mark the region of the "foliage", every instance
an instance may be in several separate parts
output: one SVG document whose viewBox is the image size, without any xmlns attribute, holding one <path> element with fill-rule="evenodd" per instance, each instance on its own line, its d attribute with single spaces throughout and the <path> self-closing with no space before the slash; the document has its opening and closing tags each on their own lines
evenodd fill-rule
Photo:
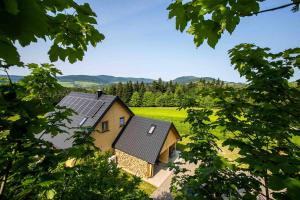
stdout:
<svg viewBox="0 0 300 200">
<path fill-rule="evenodd" d="M 155 104 L 155 95 L 150 91 L 148 91 L 144 93 L 142 102 L 143 106 L 150 107 L 154 106 Z"/>
<path fill-rule="evenodd" d="M 153 106 L 162 107 L 178 107 L 182 101 L 184 96 L 195 96 L 195 93 L 200 90 L 204 87 L 213 89 L 220 87 L 226 87 L 229 85 L 218 79 L 217 80 L 213 79 L 210 81 L 202 80 L 195 82 L 191 82 L 187 84 L 183 84 L 173 83 L 172 81 L 164 82 L 160 79 L 151 83 L 146 84 L 143 82 L 137 82 L 133 83 L 130 81 L 126 83 L 120 83 L 107 86 L 104 89 L 105 93 L 118 96 L 126 103 L 132 106 L 139 106 L 149 107 Z M 208 97 L 202 100 L 203 101 L 202 106 L 213 106 L 213 100 Z M 134 102 L 136 102 L 137 94 L 134 93 L 138 93 L 140 97 L 139 101 L 133 105 L 131 104 L 134 96 Z M 132 95 L 135 94 L 135 96 Z"/>
<path fill-rule="evenodd" d="M 130 106 L 132 106 L 136 107 L 141 105 L 141 98 L 139 93 L 138 92 L 134 92 L 129 103 Z"/>
<path fill-rule="evenodd" d="M 145 193 L 141 192 L 138 188 L 140 182 L 139 178 L 133 178 L 121 173 L 114 163 L 108 162 L 108 155 L 99 155 L 99 150 L 94 147 L 90 133 L 91 129 L 86 128 L 75 132 L 69 139 L 73 141 L 73 147 L 64 150 L 55 148 L 51 143 L 41 139 L 45 134 L 52 136 L 65 133 L 65 125 L 74 111 L 55 105 L 64 93 L 69 92 L 57 82 L 57 75 L 62 73 L 51 64 L 31 64 L 25 65 L 20 59 L 16 46 L 17 43 L 24 47 L 36 42 L 40 39 L 48 40 L 53 42 L 48 53 L 51 61 L 68 59 L 72 63 L 83 58 L 84 53 L 89 45 L 94 46 L 105 37 L 96 30 L 96 16 L 87 3 L 80 5 L 72 0 L 61 0 L 57 1 L 49 0 L 1 0 L 0 5 L 0 69 L 6 73 L 5 80 L 0 82 L 0 199 L 144 199 L 148 199 Z M 32 73 L 16 83 L 12 81 L 7 71 L 13 65 L 21 67 L 28 67 Z M 70 167 L 68 163 L 73 160 L 74 164 Z"/>
<path fill-rule="evenodd" d="M 231 198 L 244 199 L 255 199 L 258 192 L 270 200 L 270 193 L 274 198 L 283 199 L 297 199 L 299 190 L 299 174 L 300 158 L 299 145 L 292 142 L 293 138 L 300 135 L 299 129 L 300 95 L 299 83 L 295 86 L 289 84 L 289 79 L 294 75 L 294 71 L 300 66 L 300 53 L 299 48 L 289 49 L 279 53 L 271 53 L 269 48 L 261 48 L 251 44 L 241 44 L 229 51 L 231 62 L 243 77 L 247 79 L 248 83 L 246 87 L 238 88 L 219 88 L 212 95 L 216 100 L 217 112 L 210 109 L 195 109 L 200 103 L 195 99 L 187 99 L 182 107 L 189 108 L 187 120 L 191 125 L 192 135 L 191 140 L 186 151 L 181 154 L 185 160 L 195 163 L 201 161 L 195 175 L 178 177 L 174 181 L 173 188 L 179 190 L 179 198 L 194 198 L 198 195 L 207 197 L 210 193 L 209 198 L 216 199 L 223 195 Z M 231 150 L 238 149 L 240 156 L 231 163 L 217 154 L 218 147 L 215 142 L 219 139 L 213 132 L 221 127 L 226 137 L 222 144 Z M 218 120 L 211 120 L 211 115 L 216 115 Z M 242 188 L 246 193 L 240 192 Z M 179 167 L 177 173 L 181 172 Z"/>
<path fill-rule="evenodd" d="M 43 1 L 37 0 L 13 0 L 9 1 L 3 0 L 0 3 L 0 28 L 1 32 L 0 41 L 0 58 L 6 65 L 22 65 L 18 51 L 16 47 L 16 42 L 24 47 L 36 42 L 40 39 L 53 41 L 53 42 L 48 53 L 51 61 L 64 60 L 68 58 L 69 62 L 73 63 L 78 60 L 82 60 L 85 51 L 86 51 L 89 44 L 96 46 L 97 43 L 104 39 L 104 37 L 95 27 L 96 23 L 96 15 L 87 3 L 80 5 L 72 0 L 65 0 L 55 1 L 47 0 Z"/>
<path fill-rule="evenodd" d="M 55 112 L 51 101 L 44 101 L 42 94 L 45 90 L 38 90 L 39 85 L 33 81 L 37 79 L 48 84 L 48 92 L 46 98 L 56 94 L 55 88 L 60 87 L 54 78 L 57 71 L 48 65 L 43 68 L 34 67 L 32 75 L 28 76 L 25 80 L 17 84 L 2 84 L 0 87 L 1 92 L 0 94 L 1 110 L 0 114 L 1 148 L 1 182 L 2 188 L 1 195 L 8 198 L 17 197 L 20 199 L 26 198 L 27 195 L 32 195 L 36 194 L 36 188 L 46 180 L 44 178 L 39 181 L 32 181 L 32 176 L 37 178 L 47 176 L 48 170 L 56 166 L 59 161 L 59 155 L 56 159 L 57 150 L 53 149 L 50 144 L 39 139 L 37 135 L 46 130 L 49 134 L 57 135 L 61 130 L 59 124 L 72 112 L 67 110 Z M 52 114 L 45 116 L 52 111 Z M 31 188 L 26 188 L 30 184 Z"/>
<path fill-rule="evenodd" d="M 98 150 L 94 146 L 88 130 L 79 131 L 70 139 L 74 138 L 73 147 L 69 149 L 63 150 L 55 149 L 52 144 L 41 139 L 41 133 L 55 135 L 63 133 L 64 121 L 74 111 L 68 110 L 58 110 L 54 106 L 55 96 L 61 87 L 55 78 L 58 71 L 51 65 L 44 65 L 40 66 L 33 64 L 29 66 L 32 70 L 32 73 L 21 81 L 12 85 L 6 84 L 1 85 L 1 89 L 0 102 L 10 102 L 1 104 L 0 122 L 1 126 L 1 136 L 0 140 L 1 148 L 1 184 L 3 184 L 3 191 L 1 191 L 1 197 L 5 199 L 28 199 L 45 198 L 60 199 L 94 198 L 109 199 L 120 199 L 120 196 L 125 199 L 141 199 L 146 198 L 145 194 L 138 190 L 139 180 L 135 178 L 130 178 L 119 171 L 113 163 L 108 163 L 107 155 L 97 155 Z M 80 161 L 72 168 L 65 167 L 65 162 L 71 158 Z M 77 195 L 80 190 L 80 196 Z"/>
<path fill-rule="evenodd" d="M 240 22 L 241 18 L 258 14 L 264 12 L 272 11 L 290 6 L 293 6 L 293 11 L 297 11 L 299 8 L 300 0 L 290 0 L 291 3 L 271 9 L 265 10 L 261 10 L 260 5 L 264 0 L 240 0 L 236 1 L 232 0 L 218 0 L 214 1 L 206 0 L 190 0 L 188 1 L 176 0 L 168 6 L 169 13 L 169 18 L 176 18 L 176 29 L 182 32 L 187 29 L 187 33 L 191 34 L 194 38 L 194 42 L 197 47 L 201 45 L 206 40 L 210 47 L 214 48 L 224 32 L 232 33 Z"/>
</svg>

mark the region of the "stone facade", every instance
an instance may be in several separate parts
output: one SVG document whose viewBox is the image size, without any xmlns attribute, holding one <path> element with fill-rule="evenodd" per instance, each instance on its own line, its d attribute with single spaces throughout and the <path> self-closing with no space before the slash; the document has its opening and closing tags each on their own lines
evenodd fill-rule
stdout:
<svg viewBox="0 0 300 200">
<path fill-rule="evenodd" d="M 115 149 L 115 154 L 117 158 L 117 163 L 119 167 L 121 167 L 135 175 L 141 177 L 149 177 L 149 173 L 148 169 L 150 164 L 138 158 L 125 153 L 119 150 Z"/>
</svg>

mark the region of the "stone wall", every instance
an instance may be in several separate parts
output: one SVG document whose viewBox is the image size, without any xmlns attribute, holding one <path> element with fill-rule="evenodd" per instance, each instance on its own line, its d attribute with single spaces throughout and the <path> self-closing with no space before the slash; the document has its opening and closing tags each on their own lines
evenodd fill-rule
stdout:
<svg viewBox="0 0 300 200">
<path fill-rule="evenodd" d="M 148 167 L 149 164 L 147 162 L 135 157 L 125 153 L 119 150 L 115 149 L 115 154 L 117 158 L 117 163 L 119 167 L 121 167 L 135 175 L 141 177 L 147 177 L 149 176 Z"/>
</svg>

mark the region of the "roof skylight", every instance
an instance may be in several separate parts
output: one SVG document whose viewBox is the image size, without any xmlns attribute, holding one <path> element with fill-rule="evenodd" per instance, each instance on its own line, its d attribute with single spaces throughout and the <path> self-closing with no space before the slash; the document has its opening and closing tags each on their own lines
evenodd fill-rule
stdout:
<svg viewBox="0 0 300 200">
<path fill-rule="evenodd" d="M 148 134 L 153 134 L 154 131 L 156 127 L 157 126 L 152 124 L 148 132 Z"/>
</svg>

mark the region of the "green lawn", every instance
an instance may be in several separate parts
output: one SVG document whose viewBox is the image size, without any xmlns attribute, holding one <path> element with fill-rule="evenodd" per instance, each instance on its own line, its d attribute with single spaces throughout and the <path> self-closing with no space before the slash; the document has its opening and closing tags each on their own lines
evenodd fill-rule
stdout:
<svg viewBox="0 0 300 200">
<path fill-rule="evenodd" d="M 88 88 L 90 87 L 99 86 L 99 84 L 97 83 L 92 82 L 80 81 L 75 81 L 74 83 L 76 86 Z"/>
<path fill-rule="evenodd" d="M 144 192 L 150 196 L 157 188 L 151 184 L 146 182 L 142 180 L 141 181 L 141 182 L 139 186 L 138 187 L 139 189 L 144 191 Z M 121 172 L 126 174 L 130 177 L 133 178 L 134 174 L 133 176 L 131 173 L 124 171 L 126 170 L 121 169 Z"/>
<path fill-rule="evenodd" d="M 157 188 L 149 183 L 148 183 L 144 181 L 142 181 L 139 186 L 140 187 L 138 188 L 142 190 L 150 196 Z"/>
<path fill-rule="evenodd" d="M 100 84 L 92 82 L 81 81 L 69 82 L 59 81 L 59 82 L 62 86 L 71 88 L 74 87 L 88 88 L 93 87 L 100 86 Z"/>
<path fill-rule="evenodd" d="M 75 86 L 74 85 L 73 82 L 63 82 L 59 81 L 58 83 L 62 85 L 63 87 L 67 87 L 71 88 Z"/>
</svg>

